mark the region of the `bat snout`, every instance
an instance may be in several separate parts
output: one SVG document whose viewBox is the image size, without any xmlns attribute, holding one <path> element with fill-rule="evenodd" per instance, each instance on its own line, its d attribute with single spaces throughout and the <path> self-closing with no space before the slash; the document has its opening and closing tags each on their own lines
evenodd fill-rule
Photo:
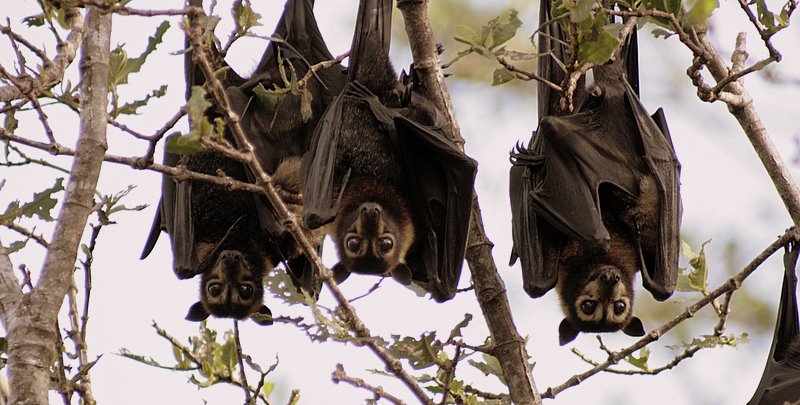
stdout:
<svg viewBox="0 0 800 405">
<path fill-rule="evenodd" d="M 612 286 L 618 283 L 621 278 L 619 273 L 616 268 L 609 268 L 602 270 L 598 277 L 601 282 Z"/>
<path fill-rule="evenodd" d="M 234 250 L 226 250 L 221 252 L 218 259 L 223 265 L 228 266 L 237 266 L 239 263 L 244 261 L 243 255 L 239 252 Z"/>
<path fill-rule="evenodd" d="M 373 203 L 363 203 L 360 208 L 360 218 L 363 223 L 366 227 L 371 228 L 377 227 L 378 223 L 380 222 L 382 211 L 381 207 L 377 204 Z"/>
</svg>

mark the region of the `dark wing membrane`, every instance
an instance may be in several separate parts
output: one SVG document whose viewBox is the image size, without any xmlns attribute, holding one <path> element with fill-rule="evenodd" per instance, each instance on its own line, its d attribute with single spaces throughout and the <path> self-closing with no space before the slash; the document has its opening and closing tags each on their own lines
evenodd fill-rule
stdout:
<svg viewBox="0 0 800 405">
<path fill-rule="evenodd" d="M 796 289 L 797 284 L 796 269 L 799 251 L 797 243 L 788 244 L 784 257 L 785 270 L 777 319 L 772 343 L 763 374 L 754 394 L 748 405 L 768 405 L 790 403 L 800 398 L 800 353 L 798 353 L 798 339 L 800 335 L 800 328 L 798 316 Z"/>
<path fill-rule="evenodd" d="M 347 86 L 329 106 L 317 125 L 309 149 L 309 153 L 304 156 L 301 175 L 304 198 L 303 214 L 305 222 L 312 230 L 333 221 L 338 211 L 340 195 L 334 196 L 337 148 L 343 119 L 342 114 L 345 98 L 367 97 L 355 90 L 354 83 L 360 79 L 373 79 L 384 75 L 375 73 L 372 69 L 386 69 L 367 56 L 374 55 L 388 56 L 391 35 L 392 0 L 360 0 L 349 60 L 350 64 L 348 69 Z M 346 178 L 339 189 L 345 190 Z M 367 93 L 380 103 L 367 89 Z"/>
<path fill-rule="evenodd" d="M 424 268 L 427 281 L 427 289 L 437 301 L 445 301 L 454 297 L 463 264 L 469 227 L 477 163 L 458 149 L 443 130 L 425 125 L 404 114 L 394 118 L 400 138 L 399 142 L 408 181 L 406 195 L 415 196 L 411 201 L 413 211 L 419 215 L 427 227 L 426 234 L 420 234 L 424 244 L 418 258 L 411 257 L 411 269 Z M 418 261 L 422 266 L 417 265 L 412 261 Z"/>
<path fill-rule="evenodd" d="M 291 156 L 301 156 L 308 150 L 310 139 L 317 122 L 328 104 L 343 86 L 345 78 L 340 65 L 317 72 L 308 83 L 306 88 L 310 96 L 311 116 L 304 120 L 300 113 L 304 102 L 302 95 L 290 94 L 284 95 L 274 104 L 257 96 L 256 92 L 286 86 L 281 75 L 281 61 L 285 71 L 294 70 L 298 79 L 305 75 L 311 65 L 332 59 L 313 15 L 313 0 L 289 0 L 286 4 L 283 15 L 273 35 L 283 40 L 270 42 L 253 77 L 240 86 L 226 89 L 234 109 L 241 117 L 241 124 L 246 137 L 262 167 L 270 173 L 274 173 L 281 161 Z M 276 237 L 286 232 L 277 220 L 270 204 L 261 196 L 256 196 L 256 204 L 262 229 Z M 251 181 L 255 180 L 252 171 L 247 167 L 247 173 Z"/>
<path fill-rule="evenodd" d="M 642 250 L 643 259 L 642 274 L 644 287 L 658 300 L 666 300 L 674 291 L 677 280 L 677 270 L 680 248 L 680 226 L 682 210 L 679 188 L 680 165 L 675 154 L 663 110 L 659 108 L 652 116 L 648 116 L 630 86 L 627 91 L 629 101 L 634 113 L 644 149 L 644 159 L 649 171 L 655 176 L 659 197 L 658 241 L 655 251 Z"/>
<path fill-rule="evenodd" d="M 518 146 L 512 153 L 510 196 L 512 208 L 512 232 L 514 244 L 511 256 L 511 265 L 520 257 L 525 291 L 533 297 L 542 296 L 557 283 L 560 249 L 566 237 L 574 239 L 591 251 L 608 250 L 610 235 L 604 223 L 600 197 L 600 187 L 605 184 L 612 185 L 632 197 L 639 195 L 639 183 L 643 177 L 653 176 L 658 188 L 660 204 L 659 208 L 658 241 L 655 251 L 641 249 L 644 286 L 660 301 L 669 297 L 675 289 L 679 241 L 680 201 L 678 186 L 679 167 L 661 109 L 651 119 L 641 104 L 631 82 L 638 86 L 638 68 L 635 32 L 622 50 L 622 57 L 618 62 L 593 68 L 597 92 L 589 94 L 579 82 L 575 97 L 576 112 L 569 115 L 558 115 L 559 93 L 541 84 L 539 88 L 540 122 L 528 148 Z M 541 76 L 558 83 L 565 77 L 555 58 L 563 58 L 563 49 L 557 39 L 564 39 L 556 23 L 544 24 L 551 19 L 549 2 L 543 2 L 539 20 L 543 26 L 539 41 L 542 52 L 549 54 L 539 67 Z"/>
<path fill-rule="evenodd" d="M 229 69 L 223 81 L 233 111 L 239 115 L 242 128 L 260 163 L 268 172 L 273 173 L 281 161 L 291 156 L 301 156 L 308 148 L 313 129 L 326 106 L 343 87 L 345 78 L 340 65 L 317 72 L 308 83 L 311 117 L 307 120 L 300 119 L 301 95 L 286 95 L 274 105 L 256 96 L 256 91 L 273 89 L 274 85 L 285 86 L 280 72 L 279 59 L 293 67 L 298 79 L 304 77 L 310 65 L 333 59 L 322 37 L 313 14 L 313 0 L 288 0 L 273 36 L 282 39 L 269 44 L 253 76 L 246 81 Z M 166 230 L 172 241 L 174 268 L 180 279 L 196 275 L 198 265 L 195 261 L 191 209 L 191 182 L 176 183 L 165 176 L 162 189 L 162 196 L 153 226 L 142 254 L 142 259 L 150 253 L 161 230 Z M 254 195 L 260 226 L 267 234 L 280 239 L 271 241 L 277 256 L 282 256 L 281 247 L 287 243 L 284 228 L 276 219 L 271 206 L 263 196 Z M 191 86 L 204 84 L 204 78 L 192 62 L 190 51 L 186 57 L 187 98 L 190 93 Z M 309 265 L 303 256 L 291 260 L 291 270 L 298 279 L 308 279 L 306 272 Z M 164 164 L 174 166 L 187 159 L 165 152 Z M 212 48 L 212 56 L 222 67 L 227 67 L 217 51 Z M 246 167 L 248 178 L 254 180 L 253 172 Z M 211 119 L 220 112 L 210 110 Z"/>
<path fill-rule="evenodd" d="M 308 153 L 304 154 L 301 169 L 301 181 L 304 198 L 303 211 L 303 220 L 309 228 L 315 229 L 334 220 L 339 207 L 339 198 L 333 199 L 335 179 L 337 149 L 342 120 L 342 107 L 345 99 L 340 96 L 333 101 L 320 119 L 314 133 Z M 341 189 L 345 189 L 345 184 L 342 184 Z"/>
</svg>

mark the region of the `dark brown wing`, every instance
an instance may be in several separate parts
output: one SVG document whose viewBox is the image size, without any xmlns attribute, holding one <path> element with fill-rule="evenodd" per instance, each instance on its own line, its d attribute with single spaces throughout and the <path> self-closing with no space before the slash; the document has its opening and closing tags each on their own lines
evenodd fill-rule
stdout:
<svg viewBox="0 0 800 405">
<path fill-rule="evenodd" d="M 658 189 L 657 244 L 649 246 L 640 242 L 644 285 L 656 299 L 663 300 L 671 295 L 676 283 L 679 240 L 680 204 L 678 176 L 680 170 L 662 112 L 655 113 L 656 122 L 646 113 L 629 81 L 638 82 L 638 71 L 634 38 L 625 47 L 621 61 L 594 68 L 595 92 L 576 95 L 576 112 L 569 115 L 556 115 L 559 94 L 546 87 L 540 87 L 540 111 L 544 114 L 528 148 L 518 146 L 512 157 L 510 194 L 512 207 L 512 233 L 514 241 L 511 262 L 521 259 L 525 290 L 533 297 L 542 296 L 557 283 L 560 249 L 565 238 L 577 239 L 588 250 L 607 251 L 610 238 L 601 208 L 600 185 L 611 184 L 634 199 L 639 193 L 639 185 L 643 178 L 654 178 Z M 564 74 L 554 68 L 558 63 L 545 61 L 540 66 L 546 78 L 559 82 Z M 559 45 L 551 42 L 549 48 L 556 57 L 564 57 Z M 556 35 L 561 31 L 556 27 L 548 30 L 550 35 Z M 540 15 L 544 21 L 549 21 L 549 13 L 543 11 Z"/>
<path fill-rule="evenodd" d="M 797 285 L 796 268 L 800 248 L 796 242 L 786 246 L 786 251 L 784 255 L 784 264 L 785 268 L 780 301 L 773 340 L 763 373 L 757 389 L 748 405 L 767 405 L 789 403 L 796 401 L 800 398 L 800 354 L 798 344 L 800 329 L 798 314 L 796 290 Z"/>
</svg>

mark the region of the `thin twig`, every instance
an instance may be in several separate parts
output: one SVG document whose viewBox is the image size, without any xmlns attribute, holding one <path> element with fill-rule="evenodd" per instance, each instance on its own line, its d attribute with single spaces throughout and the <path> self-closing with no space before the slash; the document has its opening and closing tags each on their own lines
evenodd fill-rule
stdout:
<svg viewBox="0 0 800 405">
<path fill-rule="evenodd" d="M 387 349 L 373 339 L 368 329 L 357 315 L 355 310 L 333 280 L 332 273 L 322 262 L 314 247 L 305 235 L 297 219 L 288 209 L 280 197 L 270 177 L 253 154 L 254 149 L 242 130 L 239 117 L 232 112 L 229 101 L 221 83 L 215 74 L 202 43 L 202 29 L 199 25 L 200 18 L 192 18 L 187 34 L 193 49 L 193 60 L 201 69 L 206 79 L 207 86 L 217 105 L 220 109 L 241 151 L 227 156 L 237 159 L 250 166 L 256 178 L 256 184 L 262 187 L 267 198 L 274 208 L 282 223 L 292 235 L 306 256 L 319 273 L 328 290 L 339 304 L 340 312 L 354 334 L 364 342 L 384 363 L 388 371 L 398 377 L 414 394 L 420 402 L 431 404 L 431 400 L 417 382 L 404 368 L 401 362 L 391 355 Z M 201 9 L 195 17 L 203 16 Z"/>
<path fill-rule="evenodd" d="M 692 317 L 701 309 L 723 294 L 736 290 L 741 287 L 743 281 L 759 267 L 771 255 L 791 241 L 797 241 L 799 236 L 797 228 L 792 227 L 757 256 L 737 274 L 731 277 L 719 287 L 685 309 L 682 313 L 646 335 L 631 346 L 618 352 L 613 352 L 606 361 L 583 373 L 571 377 L 563 383 L 557 386 L 548 388 L 542 395 L 543 398 L 553 398 L 559 393 L 570 387 L 576 386 L 595 374 L 605 370 L 636 351 L 657 340 L 666 333 L 685 320 Z"/>
<path fill-rule="evenodd" d="M 381 399 L 385 399 L 390 402 L 399 405 L 406 404 L 403 401 L 385 391 L 382 387 L 378 386 L 377 387 L 369 384 L 362 379 L 348 376 L 345 371 L 343 365 L 339 363 L 336 366 L 336 370 L 333 372 L 331 377 L 333 382 L 337 384 L 341 382 L 347 383 L 357 388 L 363 388 L 373 393 L 375 402 Z"/>
<path fill-rule="evenodd" d="M 245 399 L 245 403 L 249 405 L 255 405 L 255 398 L 251 397 L 250 392 L 250 388 L 248 383 L 244 365 L 243 357 L 242 348 L 239 336 L 238 320 L 234 319 L 233 322 L 233 334 L 237 358 L 240 370 L 240 377 L 243 387 L 244 385 Z"/>
</svg>

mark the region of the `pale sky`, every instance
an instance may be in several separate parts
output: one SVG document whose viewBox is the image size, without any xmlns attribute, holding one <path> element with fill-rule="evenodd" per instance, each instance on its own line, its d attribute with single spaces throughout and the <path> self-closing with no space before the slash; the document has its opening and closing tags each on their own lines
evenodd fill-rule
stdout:
<svg viewBox="0 0 800 405">
<path fill-rule="evenodd" d="M 171 364 L 171 347 L 150 328 L 153 320 L 183 342 L 197 331 L 197 325 L 183 319 L 188 307 L 198 299 L 198 280 L 177 281 L 171 270 L 171 254 L 166 233 L 149 259 L 138 261 L 160 193 L 161 175 L 106 163 L 98 189 L 108 195 L 135 184 L 126 205 L 152 204 L 145 211 L 118 214 L 116 225 L 104 228 L 95 255 L 89 334 L 90 357 L 104 356 L 92 370 L 93 391 L 100 404 L 180 403 L 185 404 L 225 404 L 242 402 L 243 394 L 239 389 L 221 386 L 200 390 L 187 382 L 189 374 L 153 369 L 115 355 L 123 347 Z M 740 242 L 740 268 L 791 224 L 778 196 L 740 127 L 722 104 L 701 103 L 684 72 L 692 56 L 675 39 L 653 39 L 647 26 L 640 34 L 640 67 L 643 104 L 651 111 L 664 106 L 678 157 L 682 164 L 683 230 L 696 243 L 712 238 L 710 286 L 717 287 L 726 277 L 718 271 L 722 249 L 729 239 Z M 529 336 L 528 350 L 536 364 L 533 375 L 541 391 L 589 368 L 569 352 L 571 346 L 602 360 L 594 335 L 583 335 L 566 347 L 558 347 L 557 326 L 562 317 L 554 292 L 534 301 L 522 291 L 518 266 L 507 267 L 511 244 L 508 193 L 508 152 L 518 140 L 527 141 L 536 124 L 535 85 L 516 82 L 528 95 L 486 85 L 461 82 L 454 76 L 449 83 L 468 153 L 479 162 L 477 189 L 488 234 L 495 244 L 494 257 L 505 283 L 519 333 Z M 557 396 L 556 403 L 636 403 L 669 404 L 744 403 L 751 397 L 763 368 L 770 337 L 760 335 L 744 346 L 704 350 L 674 369 L 655 377 L 597 375 Z M 384 367 L 366 348 L 336 343 L 310 344 L 302 332 L 289 325 L 262 327 L 246 321 L 241 325 L 244 350 L 266 368 L 279 356 L 281 363 L 268 380 L 277 384 L 272 403 L 284 404 L 292 388 L 300 388 L 302 404 L 360 403 L 371 394 L 329 380 L 337 362 L 343 363 L 349 374 L 385 388 L 394 395 L 415 403 L 405 386 L 366 371 Z M 436 329 L 443 338 L 467 311 L 476 317 L 465 331 L 465 342 L 481 344 L 487 332 L 473 293 L 464 293 L 444 304 L 437 304 L 387 280 L 378 291 L 356 303 L 356 309 L 374 335 L 388 336 L 393 333 L 415 336 Z M 119 91 L 126 100 L 138 99 L 151 89 L 169 83 L 169 95 L 140 110 L 140 115 L 123 121 L 144 134 L 155 132 L 183 103 L 183 57 L 173 54 L 183 48 L 183 35 L 174 17 L 163 42 L 141 72 Z M 792 160 L 798 155 L 796 118 L 800 89 L 797 84 L 774 85 L 749 76 L 745 82 L 771 136 L 797 178 L 800 172 Z M 318 22 L 334 56 L 349 48 L 357 1 L 319 0 L 316 5 Z M 2 168 L 0 178 L 7 181 L 0 193 L 0 208 L 15 198 L 25 199 L 52 184 L 55 173 L 37 168 Z M 139 55 L 160 19 L 115 16 L 112 45 L 125 43 L 129 55 Z M 713 16 L 711 37 L 727 60 L 737 31 L 750 28 L 735 2 L 727 1 Z M 779 295 L 782 272 L 779 254 L 748 280 L 743 288 L 756 288 L 775 305 Z M 800 70 L 800 30 L 797 26 L 778 35 L 774 43 L 785 52 L 778 71 L 791 76 Z M 229 54 L 229 62 L 241 75 L 250 72 L 267 44 L 259 39 L 239 42 Z M 48 113 L 58 140 L 72 147 L 78 130 L 76 114 L 53 108 Z M 135 156 L 143 154 L 146 146 L 109 127 L 109 154 Z M 259 34 L 271 34 L 284 2 L 275 0 L 254 2 L 263 19 Z M 35 0 L 15 2 L 4 10 L 14 28 L 21 28 L 21 18 L 38 12 Z M 15 266 L 23 263 L 35 271 L 41 267 L 42 252 L 37 245 L 11 256 Z M 499 384 L 463 363 L 459 376 L 486 390 L 498 389 Z M 677 343 L 674 335 L 652 345 L 651 367 L 662 365 L 674 355 L 664 345 Z M 376 280 L 370 277 L 350 277 L 342 287 L 348 297 L 362 295 Z M 17 134 L 44 140 L 44 135 L 35 116 L 26 113 Z M 267 294 L 265 300 L 275 314 L 311 315 L 305 307 L 286 308 Z M 525 36 L 536 27 L 536 4 L 520 12 Z M 138 8 L 180 8 L 181 1 L 137 1 L 129 5 Z M 603 340 L 612 348 L 625 348 L 636 340 L 620 334 L 605 335 Z M 410 62 L 410 52 L 397 46 L 392 54 L 399 69 Z M 749 32 L 751 61 L 764 56 L 756 34 Z M 0 61 L 10 70 L 8 40 L 0 40 Z M 210 320 L 209 325 L 221 332 L 233 327 L 229 320 Z M 695 333 L 710 333 L 714 326 L 691 320 Z M 231 27 L 227 11 L 217 35 L 224 38 Z M 646 313 L 637 312 L 648 330 L 658 326 Z M 18 237 L 3 227 L 0 238 L 6 245 Z M 74 84 L 77 80 L 77 60 L 67 73 Z M 324 291 L 319 303 L 332 307 L 332 298 Z M 37 231 L 49 236 L 52 226 L 37 224 Z M 670 301 L 686 301 L 693 296 L 677 293 Z M 461 285 L 469 285 L 469 272 L 465 264 Z M 334 264 L 332 247 L 325 254 L 326 263 Z M 505 1 L 486 1 L 499 11 Z M 650 300 L 649 294 L 639 287 L 639 299 Z M 444 56 L 448 60 L 460 49 L 454 46 Z M 461 63 L 488 63 L 476 57 Z M 228 10 L 230 2 L 220 2 L 218 10 Z M 732 327 L 727 333 L 748 332 Z M 68 159 L 56 159 L 68 168 Z"/>
</svg>

